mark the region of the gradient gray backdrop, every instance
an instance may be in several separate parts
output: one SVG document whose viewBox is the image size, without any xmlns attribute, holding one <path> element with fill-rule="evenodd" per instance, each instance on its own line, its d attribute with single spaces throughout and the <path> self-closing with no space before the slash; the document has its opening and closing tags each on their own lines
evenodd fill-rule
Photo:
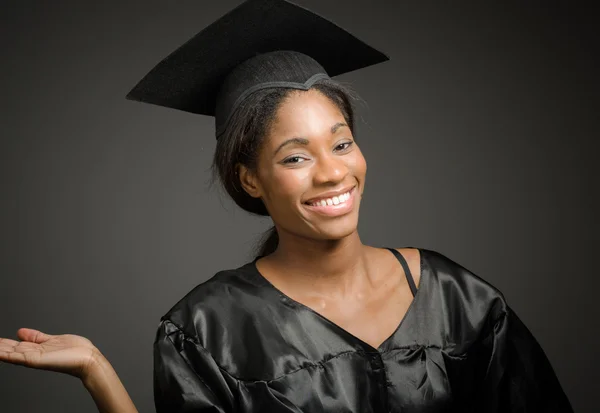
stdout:
<svg viewBox="0 0 600 413">
<path fill-rule="evenodd" d="M 297 2 L 326 16 L 390 55 L 392 61 L 338 78 L 352 85 L 367 103 L 360 106 L 359 139 L 369 170 L 359 229 L 364 243 L 380 246 L 416 246 L 440 251 L 498 287 L 542 344 L 576 412 L 598 412 L 599 369 L 598 298 L 598 193 L 596 140 L 599 136 L 598 41 L 590 12 L 556 4 L 542 8 L 506 2 L 476 6 L 465 2 L 304 0 Z M 236 0 L 113 2 L 13 0 L 2 4 L 0 41 L 2 45 L 1 93 L 0 337 L 14 337 L 18 327 L 31 327 L 53 334 L 74 333 L 90 338 L 113 364 L 141 413 L 154 411 L 152 396 L 152 344 L 159 318 L 189 290 L 219 270 L 239 266 L 251 258 L 251 248 L 270 221 L 249 216 L 208 186 L 210 161 L 215 146 L 213 119 L 125 100 L 124 95 L 154 64 L 205 26 L 240 3 Z M 96 407 L 77 378 L 0 363 L 0 412 L 92 412 Z"/>
</svg>

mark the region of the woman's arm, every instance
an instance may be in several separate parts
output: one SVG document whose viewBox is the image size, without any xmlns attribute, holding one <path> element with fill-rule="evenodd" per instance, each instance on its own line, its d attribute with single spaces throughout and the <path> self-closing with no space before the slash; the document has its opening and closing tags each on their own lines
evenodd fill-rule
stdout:
<svg viewBox="0 0 600 413">
<path fill-rule="evenodd" d="M 182 329 L 167 318 L 161 318 L 154 343 L 154 396 L 156 413 L 182 413 L 186 412 L 203 413 L 232 413 L 239 411 L 236 396 L 237 386 L 235 382 L 230 382 L 218 365 L 211 355 L 200 343 L 198 338 L 186 335 Z"/>
<path fill-rule="evenodd" d="M 495 322 L 493 330 L 487 341 L 491 355 L 487 363 L 487 372 L 481 383 L 482 387 L 478 394 L 484 398 L 487 408 L 481 407 L 479 411 L 499 413 L 510 413 L 514 412 L 525 413 L 543 412 L 548 413 L 573 413 L 573 409 L 560 383 L 550 362 L 541 346 L 530 331 L 511 308 L 507 305 L 506 312 Z"/>
<path fill-rule="evenodd" d="M 0 361 L 31 368 L 53 371 L 70 375 L 79 378 L 90 393 L 96 404 L 100 413 L 138 413 L 134 405 L 112 366 L 91 341 L 84 337 L 70 334 L 60 335 L 50 335 L 37 330 L 26 328 L 22 328 L 17 331 L 17 336 L 21 341 L 4 338 L 0 338 Z"/>
<path fill-rule="evenodd" d="M 89 392 L 95 402 L 98 409 L 99 413 L 139 413 L 129 395 L 109 361 L 100 353 L 96 352 L 91 363 L 89 365 L 85 374 L 82 378 L 83 385 Z"/>
</svg>

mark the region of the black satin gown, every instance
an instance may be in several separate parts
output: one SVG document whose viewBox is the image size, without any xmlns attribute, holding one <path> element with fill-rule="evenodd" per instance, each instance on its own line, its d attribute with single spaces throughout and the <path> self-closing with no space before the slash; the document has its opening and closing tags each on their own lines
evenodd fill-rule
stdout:
<svg viewBox="0 0 600 413">
<path fill-rule="evenodd" d="M 203 412 L 293 413 L 308 412 L 404 413 L 421 412 L 558 412 L 572 412 L 571 406 L 543 350 L 527 328 L 507 304 L 501 292 L 475 274 L 438 252 L 420 248 L 421 274 L 418 288 L 406 314 L 394 333 L 377 348 L 372 347 L 311 309 L 285 295 L 258 272 L 255 260 L 239 268 L 220 272 L 191 291 L 161 319 L 154 344 L 154 398 L 157 413 Z M 389 249 L 398 258 L 411 284 L 412 276 L 404 258 L 393 249 Z"/>
</svg>

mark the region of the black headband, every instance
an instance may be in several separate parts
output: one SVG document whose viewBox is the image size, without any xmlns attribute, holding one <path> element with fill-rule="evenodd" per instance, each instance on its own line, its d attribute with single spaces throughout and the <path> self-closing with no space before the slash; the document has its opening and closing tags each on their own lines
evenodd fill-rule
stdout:
<svg viewBox="0 0 600 413">
<path fill-rule="evenodd" d="M 215 113 L 215 122 L 217 139 L 224 131 L 232 114 L 242 101 L 255 92 L 262 89 L 279 87 L 296 89 L 307 90 L 317 81 L 323 79 L 330 79 L 324 68 L 317 62 L 309 56 L 293 51 L 277 51 L 259 55 L 246 61 L 234 69 L 228 76 L 218 94 Z"/>
</svg>

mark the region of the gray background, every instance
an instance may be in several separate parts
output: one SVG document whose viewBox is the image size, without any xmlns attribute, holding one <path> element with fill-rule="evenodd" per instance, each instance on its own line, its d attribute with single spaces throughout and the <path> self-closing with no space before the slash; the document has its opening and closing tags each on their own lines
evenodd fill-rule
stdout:
<svg viewBox="0 0 600 413">
<path fill-rule="evenodd" d="M 367 103 L 360 106 L 359 141 L 369 168 L 359 230 L 365 243 L 380 246 L 416 246 L 440 251 L 498 287 L 542 344 L 577 412 L 593 412 L 600 381 L 598 346 L 598 198 L 597 161 L 599 68 L 593 60 L 598 51 L 591 12 L 574 8 L 572 1 L 537 7 L 508 2 L 480 4 L 461 2 L 305 1 L 297 2 L 319 12 L 390 55 L 392 61 L 338 78 L 351 84 Z M 21 0 L 3 3 L 0 41 L 2 45 L 1 92 L 0 336 L 14 338 L 18 327 L 31 327 L 53 334 L 74 333 L 90 338 L 113 364 L 140 411 L 154 412 L 152 397 L 152 344 L 159 317 L 189 290 L 221 269 L 235 267 L 251 259 L 251 248 L 270 221 L 249 216 L 208 185 L 209 167 L 215 144 L 212 119 L 124 100 L 124 95 L 154 64 L 206 25 L 237 5 L 239 1 L 50 2 Z M 0 364 L 0 409 L 3 413 L 94 411 L 95 405 L 77 379 L 65 375 Z"/>
</svg>

